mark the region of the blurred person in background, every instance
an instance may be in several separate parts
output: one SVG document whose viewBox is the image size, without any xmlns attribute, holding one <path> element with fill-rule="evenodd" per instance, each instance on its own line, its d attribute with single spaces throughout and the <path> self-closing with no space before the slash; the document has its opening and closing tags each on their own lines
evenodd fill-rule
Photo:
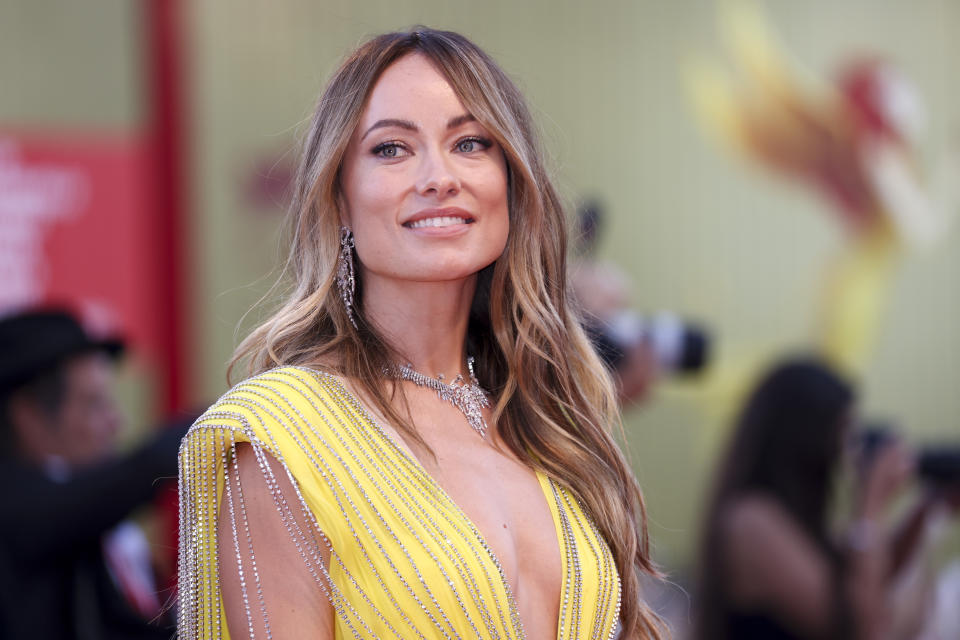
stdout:
<svg viewBox="0 0 960 640">
<path fill-rule="evenodd" d="M 627 282 L 623 273 L 612 265 L 592 262 L 578 262 L 571 269 L 571 290 L 584 315 L 584 327 L 596 351 L 612 373 L 621 405 L 627 406 L 640 403 L 646 399 L 651 388 L 660 378 L 663 372 L 653 347 L 639 332 L 616 331 L 626 323 L 617 323 L 618 318 L 627 318 L 631 312 L 628 305 Z"/>
<path fill-rule="evenodd" d="M 834 484 L 856 424 L 853 389 L 824 365 L 812 360 L 798 360 L 779 365 L 762 380 L 746 404 L 719 470 L 712 499 L 707 511 L 694 637 L 698 640 L 799 639 L 865 640 L 914 637 L 922 624 L 926 604 L 921 597 L 909 608 L 899 607 L 894 618 L 890 597 L 899 577 L 920 552 L 923 527 L 939 502 L 938 494 L 922 494 L 897 527 L 888 530 L 883 520 L 894 496 L 912 475 L 913 456 L 899 440 L 889 442 L 860 464 L 854 496 L 852 523 L 839 540 L 832 537 L 827 518 Z"/>
<path fill-rule="evenodd" d="M 113 389 L 113 364 L 123 351 L 123 343 L 114 339 L 103 340 L 90 336 L 73 316 L 62 311 L 43 310 L 19 313 L 0 319 L 0 504 L 0 637 L 14 639 L 67 640 L 153 639 L 169 638 L 172 630 L 163 627 L 160 598 L 154 582 L 148 543 L 141 529 L 126 519 L 134 509 L 150 500 L 158 487 L 157 478 L 175 476 L 177 449 L 185 427 L 164 429 L 144 447 L 122 456 L 117 449 L 123 425 Z"/>
<path fill-rule="evenodd" d="M 577 213 L 574 243 L 574 259 L 571 264 L 569 281 L 574 300 L 579 309 L 584 328 L 600 358 L 612 373 L 621 405 L 625 407 L 642 403 L 647 399 L 652 386 L 666 376 L 696 376 L 709 365 L 712 337 L 705 328 L 687 321 L 672 313 L 640 314 L 630 306 L 629 297 L 630 280 L 626 273 L 615 264 L 598 260 L 596 256 L 596 246 L 605 221 L 602 207 L 599 202 L 591 201 L 582 206 Z"/>
</svg>

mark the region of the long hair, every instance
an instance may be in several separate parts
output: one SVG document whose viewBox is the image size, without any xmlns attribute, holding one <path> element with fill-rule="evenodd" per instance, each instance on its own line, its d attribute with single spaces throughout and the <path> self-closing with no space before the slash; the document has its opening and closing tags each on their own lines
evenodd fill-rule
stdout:
<svg viewBox="0 0 960 640">
<path fill-rule="evenodd" d="M 841 570 L 840 560 L 828 536 L 827 517 L 833 473 L 842 451 L 844 429 L 854 397 L 851 387 L 823 364 L 813 359 L 798 359 L 779 364 L 762 379 L 746 403 L 719 467 L 712 499 L 707 509 L 698 590 L 699 611 L 696 638 L 725 640 L 725 621 L 729 606 L 725 594 L 728 582 L 725 578 L 721 534 L 721 521 L 726 510 L 735 500 L 749 493 L 759 493 L 778 502 L 831 562 L 836 578 Z M 842 606 L 834 628 L 847 625 Z"/>
<path fill-rule="evenodd" d="M 424 444 L 406 417 L 399 415 L 392 400 L 400 385 L 387 386 L 382 371 L 393 363 L 396 353 L 373 325 L 364 320 L 360 280 L 355 298 L 356 328 L 350 323 L 334 283 L 339 244 L 338 229 L 344 204 L 339 178 L 342 159 L 373 87 L 385 68 L 412 52 L 425 56 L 443 74 L 469 113 L 497 139 L 508 166 L 509 237 L 502 255 L 480 273 L 468 325 L 467 350 L 476 358 L 479 381 L 497 397 L 493 415 L 505 443 L 520 460 L 562 482 L 581 500 L 610 547 L 621 578 L 623 638 L 660 638 L 661 621 L 644 604 L 640 591 L 642 573 L 657 575 L 650 554 L 643 497 L 628 464 L 611 435 L 619 417 L 611 379 L 591 347 L 571 306 L 567 286 L 565 213 L 543 163 L 533 122 L 521 93 L 494 61 L 473 43 L 456 33 L 419 28 L 375 37 L 351 54 L 334 74 L 317 105 L 301 159 L 292 206 L 292 249 L 285 269 L 294 286 L 277 312 L 248 336 L 236 350 L 230 369 L 245 358 L 251 375 L 279 365 L 330 363 L 339 374 L 352 378 L 362 393 L 409 439 Z"/>
</svg>

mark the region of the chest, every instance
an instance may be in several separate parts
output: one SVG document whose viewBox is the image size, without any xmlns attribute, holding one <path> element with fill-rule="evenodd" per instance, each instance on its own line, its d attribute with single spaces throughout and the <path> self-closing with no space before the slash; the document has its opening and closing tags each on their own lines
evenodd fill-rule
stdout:
<svg viewBox="0 0 960 640">
<path fill-rule="evenodd" d="M 550 501 L 554 499 L 548 482 L 540 478 L 533 470 L 506 454 L 480 442 L 480 446 L 435 446 L 436 458 L 424 463 L 424 467 L 442 489 L 479 531 L 501 563 L 508 580 L 526 595 L 532 595 L 546 603 L 559 597 L 561 582 L 561 541 L 558 537 L 557 522 Z"/>
<path fill-rule="evenodd" d="M 332 580 L 342 590 L 345 614 L 355 607 L 358 621 L 371 626 L 371 637 L 425 637 L 574 638 L 605 637 L 615 618 L 619 600 L 619 586 L 611 555 L 575 499 L 564 489 L 483 440 L 456 414 L 446 426 L 461 430 L 446 439 L 417 426 L 434 453 L 413 452 L 390 427 L 346 406 L 330 403 L 336 415 L 316 431 L 317 443 L 310 443 L 313 481 L 301 483 L 319 525 L 331 540 L 334 553 Z"/>
</svg>

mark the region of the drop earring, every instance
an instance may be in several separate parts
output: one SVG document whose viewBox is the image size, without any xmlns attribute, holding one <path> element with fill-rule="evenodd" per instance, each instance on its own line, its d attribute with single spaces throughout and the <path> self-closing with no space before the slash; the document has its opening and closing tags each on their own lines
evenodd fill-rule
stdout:
<svg viewBox="0 0 960 640">
<path fill-rule="evenodd" d="M 355 277 L 353 261 L 353 251 L 355 246 L 354 237 L 349 227 L 340 226 L 340 251 L 337 268 L 336 283 L 349 320 L 354 328 L 358 328 L 353 311 L 355 284 Z"/>
</svg>

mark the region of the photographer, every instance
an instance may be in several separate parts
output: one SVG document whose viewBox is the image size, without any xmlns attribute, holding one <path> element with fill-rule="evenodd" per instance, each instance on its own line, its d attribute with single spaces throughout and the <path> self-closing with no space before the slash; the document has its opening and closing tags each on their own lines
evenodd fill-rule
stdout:
<svg viewBox="0 0 960 640">
<path fill-rule="evenodd" d="M 832 485 L 855 423 L 853 390 L 827 367 L 815 361 L 796 361 L 779 365 L 761 381 L 746 404 L 721 465 L 707 513 L 698 595 L 699 613 L 695 638 L 715 640 L 826 638 L 868 640 L 913 636 L 919 628 L 926 604 L 922 598 L 906 608 L 891 608 L 889 599 L 892 588 L 920 551 L 927 520 L 941 498 L 935 491 L 923 495 L 909 510 L 901 525 L 887 531 L 883 517 L 897 493 L 914 473 L 915 458 L 900 441 L 891 439 L 876 447 L 869 461 L 861 464 L 850 523 L 838 541 L 827 528 Z"/>
<path fill-rule="evenodd" d="M 122 421 L 113 384 L 114 361 L 124 349 L 121 341 L 92 337 L 72 315 L 57 311 L 31 311 L 0 318 L 0 569 L 0 638 L 52 640 L 70 639 L 125 640 L 168 639 L 170 635 L 150 562 L 150 550 L 144 533 L 127 517 L 138 507 L 148 503 L 159 489 L 158 478 L 174 476 L 179 442 L 186 430 L 186 424 L 164 427 L 140 448 L 122 455 L 119 450 Z"/>
<path fill-rule="evenodd" d="M 611 266 L 589 262 L 577 263 L 571 271 L 571 285 L 577 302 L 587 316 L 584 326 L 595 348 L 603 361 L 613 371 L 618 394 L 621 404 L 639 402 L 645 398 L 651 385 L 660 377 L 661 370 L 651 343 L 636 336 L 622 337 L 613 330 L 618 326 L 614 321 L 627 311 L 626 283 L 622 274 Z"/>
<path fill-rule="evenodd" d="M 577 216 L 578 242 L 574 252 L 580 257 L 573 261 L 570 273 L 571 290 L 582 315 L 583 325 L 596 351 L 613 374 L 621 405 L 637 403 L 645 399 L 652 385 L 665 375 L 699 374 L 709 362 L 710 336 L 704 329 L 667 312 L 647 317 L 630 309 L 628 293 L 629 283 L 627 276 L 616 266 L 595 260 L 595 247 L 604 219 L 599 203 L 593 202 L 581 207 Z"/>
</svg>

